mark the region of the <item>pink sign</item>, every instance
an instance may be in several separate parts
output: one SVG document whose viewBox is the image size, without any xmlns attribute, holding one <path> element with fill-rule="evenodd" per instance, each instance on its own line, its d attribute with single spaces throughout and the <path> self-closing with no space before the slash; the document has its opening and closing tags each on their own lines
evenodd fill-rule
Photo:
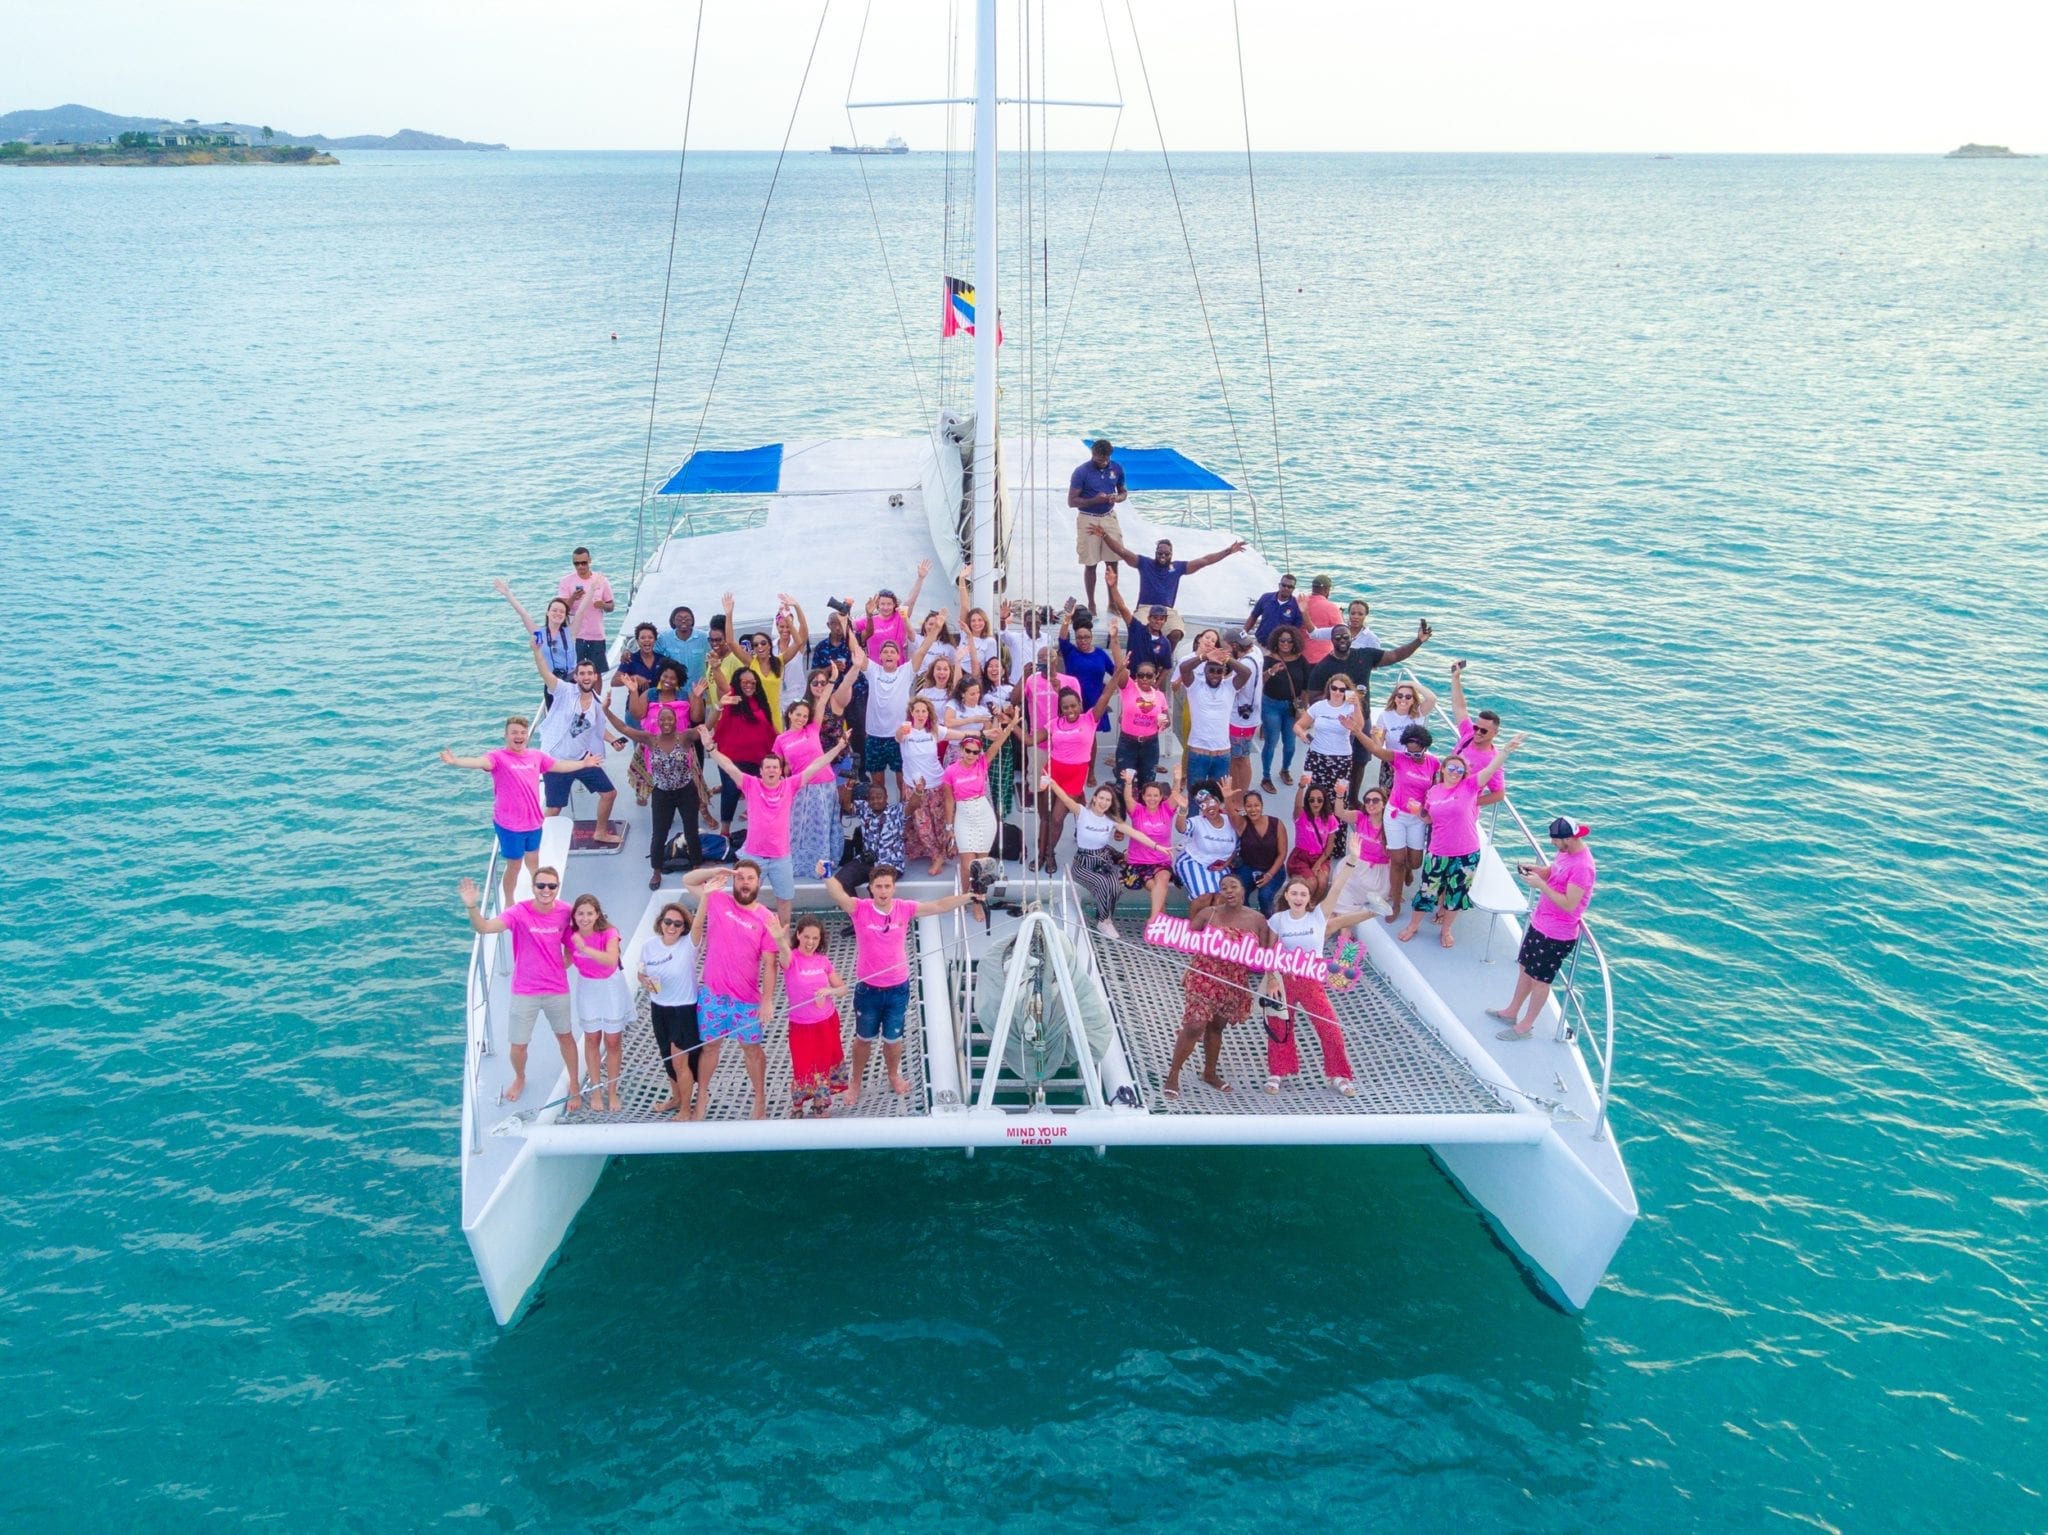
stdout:
<svg viewBox="0 0 2048 1535">
<path fill-rule="evenodd" d="M 1162 914 L 1149 921 L 1144 931 L 1145 941 L 1185 953 L 1223 959 L 1255 972 L 1275 972 L 1323 981 L 1328 977 L 1328 965 L 1322 954 L 1303 949 L 1261 945 L 1252 934 L 1218 926 L 1193 929 L 1185 919 Z"/>
</svg>

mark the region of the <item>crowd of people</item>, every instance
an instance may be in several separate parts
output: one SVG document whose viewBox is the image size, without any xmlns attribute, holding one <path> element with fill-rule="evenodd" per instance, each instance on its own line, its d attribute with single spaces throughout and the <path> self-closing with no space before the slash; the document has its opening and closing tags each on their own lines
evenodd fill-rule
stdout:
<svg viewBox="0 0 2048 1535">
<path fill-rule="evenodd" d="M 670 1085 L 661 1112 L 702 1119 L 723 1047 L 738 1045 L 759 1117 L 766 1115 L 762 1014 L 787 995 L 794 1115 L 855 1101 L 877 1039 L 893 1090 L 909 1091 L 902 1063 L 909 923 L 962 905 L 985 917 L 987 859 L 1018 859 L 1029 873 L 1069 873 L 1108 938 L 1127 895 L 1157 917 L 1179 885 L 1193 925 L 1237 928 L 1283 946 L 1322 948 L 1332 934 L 1376 917 L 1407 942 L 1431 919 L 1447 949 L 1481 858 L 1480 811 L 1505 796 L 1508 761 L 1522 745 L 1492 709 L 1467 707 L 1464 660 L 1448 667 L 1453 742 L 1438 744 L 1436 697 L 1403 674 L 1373 708 L 1372 673 L 1404 663 L 1433 637 L 1428 622 L 1391 647 L 1373 631 L 1365 601 L 1339 606 L 1322 574 L 1302 601 L 1290 574 L 1255 600 L 1239 626 L 1188 630 L 1177 603 L 1183 577 L 1241 552 L 1241 543 L 1186 561 L 1162 538 L 1147 556 L 1126 547 L 1114 511 L 1128 492 L 1109 444 L 1100 441 L 1069 484 L 1086 604 L 974 606 L 966 568 L 948 605 L 921 606 L 932 566 L 920 563 L 904 589 L 827 598 L 819 627 L 796 595 L 780 593 L 773 625 L 741 633 L 730 592 L 705 624 L 679 604 L 664 632 L 643 621 L 612 658 L 605 630 L 613 589 L 581 547 L 537 621 L 500 580 L 546 694 L 539 724 L 515 714 L 496 749 L 443 762 L 489 773 L 504 880 L 500 913 L 486 918 L 470 881 L 461 892 L 475 931 L 512 935 L 511 1100 L 524 1092 L 528 1044 L 544 1016 L 569 1068 L 569 1108 L 619 1109 L 620 1035 L 632 1008 L 619 933 L 592 894 L 563 901 L 560 870 L 539 864 L 542 829 L 581 785 L 596 798 L 593 842 L 620 841 L 607 748 L 629 751 L 628 788 L 649 811 L 649 889 L 680 873 L 680 899 L 663 905 L 637 966 Z M 1206 1083 L 1227 1092 L 1215 1060 L 1222 1029 L 1267 996 L 1269 1090 L 1300 1070 L 1290 1022 L 1298 1012 L 1315 1026 L 1330 1087 L 1354 1091 L 1330 1000 L 1314 982 L 1244 973 L 1200 955 L 1188 965 L 1183 1027 L 1165 1089 L 1177 1097 L 1182 1066 L 1201 1045 Z M 1556 860 L 1519 866 L 1535 901 L 1513 1001 L 1495 1013 L 1503 1040 L 1528 1038 L 1577 935 L 1596 878 L 1585 827 L 1562 818 L 1552 824 Z M 817 881 L 852 922 L 856 974 L 835 970 L 817 917 L 792 915 L 798 881 Z M 952 868 L 956 890 L 938 902 L 897 896 L 905 870 L 937 876 Z M 839 1000 L 850 995 L 856 1028 L 851 1062 L 840 1051 Z M 514 901 L 522 867 L 532 896 Z"/>
</svg>

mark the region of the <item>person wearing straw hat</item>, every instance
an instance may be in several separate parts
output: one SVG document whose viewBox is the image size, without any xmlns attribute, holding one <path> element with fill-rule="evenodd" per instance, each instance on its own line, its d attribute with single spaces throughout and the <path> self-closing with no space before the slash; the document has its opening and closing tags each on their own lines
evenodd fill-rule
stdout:
<svg viewBox="0 0 2048 1535">
<path fill-rule="evenodd" d="M 1518 956 L 1520 971 L 1510 1004 L 1504 1009 L 1487 1009 L 1488 1015 L 1505 1025 L 1495 1036 L 1502 1041 L 1527 1041 L 1549 999 L 1558 970 L 1576 947 L 1597 881 L 1597 865 L 1586 843 L 1592 828 L 1560 815 L 1551 822 L 1547 832 L 1558 852 L 1550 863 L 1523 863 L 1516 868 L 1536 899 Z"/>
</svg>

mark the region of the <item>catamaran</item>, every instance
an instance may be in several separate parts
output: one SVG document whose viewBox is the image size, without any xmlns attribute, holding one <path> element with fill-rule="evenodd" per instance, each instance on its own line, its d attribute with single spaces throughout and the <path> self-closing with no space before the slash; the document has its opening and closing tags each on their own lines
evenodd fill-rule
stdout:
<svg viewBox="0 0 2048 1535">
<path fill-rule="evenodd" d="M 666 1083 L 641 998 L 627 1038 L 621 1110 L 567 1110 L 568 1071 L 541 1049 L 521 1100 L 508 1103 L 509 952 L 503 935 L 475 939 L 465 981 L 461 1129 L 462 1226 L 496 1319 L 509 1325 L 532 1295 L 611 1158 L 772 1151 L 819 1155 L 880 1149 L 1094 1151 L 1133 1146 L 1413 1146 L 1426 1148 L 1546 1298 L 1575 1311 L 1590 1300 L 1638 1211 L 1611 1120 L 1616 1009 L 1607 957 L 1590 922 L 1529 1041 L 1500 1043 L 1487 1013 L 1511 992 L 1527 900 L 1508 862 L 1549 852 L 1510 798 L 1495 806 L 1456 947 L 1401 943 L 1377 920 L 1329 980 L 1357 1091 L 1344 1097 L 1307 1078 L 1285 1078 L 1277 1091 L 1165 1090 L 1188 957 L 1127 923 L 1120 941 L 1095 928 L 1068 876 L 1006 863 L 986 921 L 960 909 L 915 920 L 904 1065 L 911 1091 L 892 1092 L 877 1059 L 857 1101 L 820 1118 L 751 1118 L 752 1088 L 728 1062 L 703 1121 L 677 1122 L 653 1110 Z M 781 591 L 863 594 L 897 586 L 923 560 L 949 585 L 964 569 L 977 607 L 1052 605 L 1082 590 L 1065 487 L 1085 443 L 1038 429 L 1005 438 L 999 417 L 997 324 L 975 328 L 971 409 L 940 412 L 922 437 L 792 441 L 725 449 L 694 445 L 656 495 L 675 515 L 635 575 L 620 634 L 731 590 L 742 629 L 764 628 Z M 1178 599 L 1188 632 L 1238 623 L 1277 581 L 1256 496 L 1183 453 L 1119 449 L 1131 498 L 1119 511 L 1128 547 L 1148 550 L 1164 536 L 1190 561 L 1243 538 L 1251 548 L 1185 577 Z M 627 975 L 676 885 L 646 887 L 648 812 L 624 808 L 625 855 L 580 845 L 572 812 L 547 821 L 540 862 L 564 871 L 563 896 L 592 891 L 626 934 Z M 973 299 L 981 316 L 998 314 L 997 148 L 998 94 L 996 0 L 976 0 L 972 92 L 925 102 L 848 103 L 848 107 L 942 105 L 973 109 Z M 796 907 L 823 912 L 839 972 L 852 975 L 853 935 L 822 884 L 799 873 Z M 1262 1031 L 1254 1024 L 1226 1032 L 1221 1070 L 1243 1086 L 1265 1077 Z M 787 1101 L 790 1070 L 781 1006 L 767 1022 L 769 1102 Z M 902 878 L 898 897 L 930 901 L 953 891 L 952 873 Z M 495 851 L 480 886 L 495 910 L 500 872 Z M 1021 806 L 1029 848 L 1035 812 L 1027 791 Z M 1025 100 L 1025 106 L 1121 106 Z"/>
</svg>

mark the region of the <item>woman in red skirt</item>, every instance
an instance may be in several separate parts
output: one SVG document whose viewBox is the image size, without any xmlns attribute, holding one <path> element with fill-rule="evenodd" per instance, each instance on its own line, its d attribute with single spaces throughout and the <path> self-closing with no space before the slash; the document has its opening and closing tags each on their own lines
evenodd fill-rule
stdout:
<svg viewBox="0 0 2048 1535">
<path fill-rule="evenodd" d="M 818 916 L 807 914 L 797 917 L 792 928 L 793 949 L 786 951 L 784 984 L 788 1005 L 788 1033 L 792 1070 L 792 1117 L 824 1117 L 829 1113 L 833 1089 L 847 1084 L 840 1014 L 836 1000 L 850 993 L 850 985 L 838 975 L 825 949 L 825 930 Z"/>
</svg>

